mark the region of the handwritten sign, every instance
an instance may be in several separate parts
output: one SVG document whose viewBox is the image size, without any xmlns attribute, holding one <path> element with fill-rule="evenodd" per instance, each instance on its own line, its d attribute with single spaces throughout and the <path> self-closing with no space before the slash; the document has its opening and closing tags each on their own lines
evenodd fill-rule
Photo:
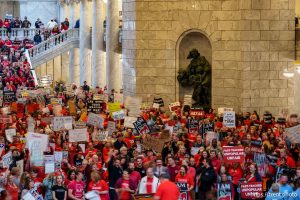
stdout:
<svg viewBox="0 0 300 200">
<path fill-rule="evenodd" d="M 300 125 L 295 126 L 290 128 L 286 128 L 285 131 L 287 132 L 287 136 L 292 143 L 300 143 L 300 136 L 299 138 L 300 132 Z"/>
<path fill-rule="evenodd" d="M 54 159 L 57 163 L 57 161 L 60 162 L 62 161 L 63 157 L 63 152 L 61 151 L 54 151 Z"/>
<path fill-rule="evenodd" d="M 116 112 L 121 110 L 121 108 L 120 103 L 116 102 L 118 103 L 110 103 L 106 104 L 108 105 L 109 112 L 111 113 Z"/>
<path fill-rule="evenodd" d="M 177 110 L 179 107 L 180 109 L 180 102 L 175 102 L 170 104 L 169 103 L 169 108 L 171 112 L 173 112 Z"/>
<path fill-rule="evenodd" d="M 15 92 L 9 91 L 4 91 L 3 94 L 3 99 L 4 103 L 9 103 L 17 101 L 16 94 Z"/>
<path fill-rule="evenodd" d="M 88 101 L 87 104 L 87 110 L 88 112 L 92 112 L 96 114 L 100 114 L 102 110 L 102 106 L 101 103 L 104 103 L 100 100 L 90 100 L 92 101 Z"/>
<path fill-rule="evenodd" d="M 56 116 L 62 116 L 61 110 L 62 112 L 62 106 L 60 105 L 53 105 L 53 114 Z"/>
<path fill-rule="evenodd" d="M 16 129 L 6 129 L 5 131 L 6 139 L 10 142 L 14 141 L 13 140 L 13 136 L 17 135 L 16 134 Z"/>
<path fill-rule="evenodd" d="M 49 138 L 48 140 L 48 135 L 36 133 L 30 133 L 30 131 L 27 135 L 26 140 L 27 140 L 26 144 L 28 149 L 29 149 L 30 155 L 30 161 L 33 166 L 43 166 L 44 162 L 44 157 L 43 152 L 47 150 L 48 144 Z"/>
<path fill-rule="evenodd" d="M 224 146 L 223 148 L 224 162 L 237 162 L 241 163 L 243 162 L 245 157 L 244 153 L 244 149 L 245 148 L 241 147 Z"/>
<path fill-rule="evenodd" d="M 116 129 L 116 123 L 113 121 L 108 121 L 107 129 L 108 133 L 108 135 L 112 135 L 112 134 Z"/>
<path fill-rule="evenodd" d="M 55 163 L 53 162 L 49 163 L 45 163 L 45 173 L 47 174 L 56 172 L 55 171 Z"/>
<path fill-rule="evenodd" d="M 112 118 L 115 120 L 120 120 L 124 119 L 125 115 L 125 114 L 124 110 L 119 110 L 121 111 L 113 112 L 112 114 Z"/>
<path fill-rule="evenodd" d="M 98 132 L 93 132 L 92 137 L 93 141 L 107 141 L 108 135 L 108 131 L 96 131 Z"/>
<path fill-rule="evenodd" d="M 127 115 L 124 119 L 124 127 L 129 128 L 134 128 L 134 127 L 133 123 L 138 120 L 137 119 L 136 117 L 127 117 Z"/>
<path fill-rule="evenodd" d="M 73 128 L 72 126 L 73 124 L 73 118 L 71 116 L 67 116 L 65 117 L 54 117 L 53 120 L 53 130 L 56 131 L 65 130 L 63 129 L 69 130 Z"/>
<path fill-rule="evenodd" d="M 3 165 L 4 168 L 9 168 L 9 166 L 12 162 L 12 152 L 11 151 L 9 152 L 2 157 Z"/>
<path fill-rule="evenodd" d="M 86 128 L 84 129 L 77 129 L 69 130 L 69 142 L 83 142 L 88 141 L 88 133 Z"/>
<path fill-rule="evenodd" d="M 225 113 L 224 111 L 223 122 L 224 126 L 230 128 L 234 128 L 235 126 L 235 112 L 233 111 L 226 111 Z"/>
<path fill-rule="evenodd" d="M 101 116 L 97 115 L 93 113 L 89 113 L 88 115 L 88 119 L 87 124 L 89 124 L 99 128 L 103 128 L 104 122 L 104 118 Z"/>
<path fill-rule="evenodd" d="M 125 106 L 129 111 L 128 115 L 131 117 L 136 117 L 140 116 L 140 112 L 141 102 L 142 102 L 141 98 L 136 97 L 132 97 L 128 96 L 127 98 L 126 96 Z"/>
<path fill-rule="evenodd" d="M 139 134 L 145 134 L 150 133 L 150 129 L 147 124 L 147 123 L 143 118 L 139 117 L 138 119 L 137 117 L 137 121 L 133 123 L 134 126 Z"/>
</svg>

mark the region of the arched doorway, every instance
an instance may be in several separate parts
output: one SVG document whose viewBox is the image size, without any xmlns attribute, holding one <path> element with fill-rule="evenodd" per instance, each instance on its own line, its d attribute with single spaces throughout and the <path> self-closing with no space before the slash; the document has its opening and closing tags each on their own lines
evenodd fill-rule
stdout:
<svg viewBox="0 0 300 200">
<path fill-rule="evenodd" d="M 210 77 L 211 77 L 211 73 L 212 69 L 211 70 L 212 58 L 212 46 L 210 41 L 208 37 L 205 33 L 200 30 L 191 30 L 184 32 L 179 38 L 176 45 L 176 99 L 179 100 L 183 100 L 185 95 L 193 95 L 194 87 L 195 86 L 184 86 L 178 81 L 177 77 L 179 73 L 178 72 L 183 70 L 187 70 L 188 69 L 190 64 L 191 64 L 191 60 L 195 60 L 190 58 L 189 60 L 188 57 L 189 55 L 192 50 L 197 50 L 200 54 L 201 58 L 203 55 L 210 65 Z M 212 102 L 211 95 L 211 79 L 210 80 L 210 87 L 207 96 L 209 100 L 209 101 L 210 106 Z"/>
</svg>

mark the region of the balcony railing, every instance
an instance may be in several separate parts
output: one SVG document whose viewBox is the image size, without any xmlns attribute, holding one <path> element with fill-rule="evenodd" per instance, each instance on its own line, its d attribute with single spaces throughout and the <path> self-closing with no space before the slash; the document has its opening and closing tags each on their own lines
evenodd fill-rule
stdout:
<svg viewBox="0 0 300 200">
<path fill-rule="evenodd" d="M 4 38 L 5 37 L 13 37 L 25 38 L 23 37 L 33 38 L 37 31 L 42 36 L 45 29 L 27 28 L 11 28 L 13 29 L 0 28 L 0 37 Z"/>
</svg>

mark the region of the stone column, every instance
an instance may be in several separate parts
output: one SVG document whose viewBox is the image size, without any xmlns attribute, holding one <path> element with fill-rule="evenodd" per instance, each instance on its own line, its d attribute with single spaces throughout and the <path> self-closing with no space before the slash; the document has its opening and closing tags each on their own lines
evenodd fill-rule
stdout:
<svg viewBox="0 0 300 200">
<path fill-rule="evenodd" d="M 71 83 L 74 83 L 74 58 L 75 60 L 74 56 L 75 52 L 74 54 L 74 49 L 71 49 L 69 53 L 69 81 L 67 82 Z M 70 15 L 69 18 L 70 28 L 73 28 L 75 24 L 76 19 L 75 18 L 75 10 L 74 6 L 75 7 L 74 3 L 72 3 L 69 5 L 70 11 L 69 10 Z"/>
<path fill-rule="evenodd" d="M 119 21 L 119 10 L 118 1 L 116 0 L 108 0 L 107 3 L 107 22 L 106 37 L 107 35 L 106 44 L 106 65 L 107 69 L 108 85 L 108 91 L 110 92 L 111 89 L 116 89 L 114 90 L 119 91 L 121 87 L 120 79 L 119 78 L 120 74 L 119 65 L 119 56 L 117 52 L 118 44 Z"/>
<path fill-rule="evenodd" d="M 80 5 L 80 52 L 80 84 L 83 85 L 83 81 L 87 81 L 88 84 L 91 84 L 91 76 L 90 78 L 91 72 L 91 68 L 87 63 L 88 54 L 89 38 L 89 33 L 90 31 L 89 26 L 87 21 L 88 19 L 88 2 L 85 0 L 81 0 Z"/>
<path fill-rule="evenodd" d="M 99 86 L 103 88 L 106 84 L 106 68 L 105 64 L 103 60 L 104 58 L 103 53 L 104 55 L 103 48 L 103 22 L 105 18 L 104 11 L 104 4 L 102 0 L 93 0 L 92 3 L 92 86 L 94 87 Z"/>
</svg>

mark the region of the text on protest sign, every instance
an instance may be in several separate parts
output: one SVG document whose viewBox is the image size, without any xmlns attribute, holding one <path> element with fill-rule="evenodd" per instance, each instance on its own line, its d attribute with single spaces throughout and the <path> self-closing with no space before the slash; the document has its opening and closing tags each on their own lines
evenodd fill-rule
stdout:
<svg viewBox="0 0 300 200">
<path fill-rule="evenodd" d="M 9 166 L 12 162 L 12 152 L 11 151 L 9 152 L 2 157 L 3 165 L 4 168 L 9 168 Z"/>
<path fill-rule="evenodd" d="M 12 123 L 12 119 L 11 116 L 0 116 L 0 124 L 5 123 L 5 124 L 10 123 Z"/>
<path fill-rule="evenodd" d="M 108 131 L 108 135 L 113 135 L 111 134 L 115 131 L 116 127 L 116 123 L 113 121 L 108 121 L 107 130 Z"/>
<path fill-rule="evenodd" d="M 33 166 L 43 166 L 44 162 L 44 157 L 43 152 L 47 150 L 49 140 L 48 137 L 48 135 L 36 133 L 28 133 L 26 139 L 27 140 L 26 144 L 29 150 L 30 154 L 30 161 Z"/>
<path fill-rule="evenodd" d="M 194 119 L 190 119 L 188 122 L 188 127 L 189 133 L 198 133 L 199 127 L 199 121 Z"/>
<path fill-rule="evenodd" d="M 136 97 L 132 97 L 128 96 L 126 97 L 125 106 L 129 111 L 128 115 L 131 117 L 136 117 L 140 116 L 140 112 L 141 102 L 142 102 L 141 98 Z"/>
<path fill-rule="evenodd" d="M 104 118 L 102 116 L 94 114 L 95 113 L 89 113 L 88 115 L 88 119 L 87 124 L 89 124 L 99 128 L 103 128 L 104 122 Z"/>
<path fill-rule="evenodd" d="M 146 134 L 143 139 L 143 144 L 146 149 L 151 149 L 157 152 L 161 152 L 164 146 L 165 142 L 169 141 L 169 139 L 165 138 L 167 139 L 162 139 L 158 137 L 151 136 L 150 134 Z"/>
<path fill-rule="evenodd" d="M 133 123 L 138 120 L 137 119 L 136 117 L 129 117 L 125 116 L 124 120 L 125 118 L 124 123 L 124 127 L 129 128 L 134 128 Z"/>
<path fill-rule="evenodd" d="M 13 140 L 13 136 L 17 135 L 16 134 L 16 129 L 6 129 L 5 131 L 6 139 L 10 142 L 14 141 Z"/>
<path fill-rule="evenodd" d="M 121 110 L 121 108 L 120 103 L 108 103 L 107 105 L 110 113 L 116 112 Z"/>
<path fill-rule="evenodd" d="M 224 111 L 223 122 L 224 126 L 230 128 L 234 128 L 235 126 L 235 112 L 233 111 L 226 111 L 225 113 Z"/>
<path fill-rule="evenodd" d="M 125 115 L 125 114 L 124 110 L 119 110 L 121 111 L 113 112 L 112 114 L 112 118 L 115 120 L 120 120 L 124 119 Z"/>
<path fill-rule="evenodd" d="M 287 136 L 292 143 L 300 143 L 300 136 L 299 138 L 300 132 L 300 125 L 295 126 L 290 128 L 286 128 L 285 131 L 287 132 Z"/>
<path fill-rule="evenodd" d="M 93 132 L 92 137 L 93 141 L 107 141 L 108 135 L 108 131 L 96 131 L 98 132 Z"/>
<path fill-rule="evenodd" d="M 204 110 L 200 109 L 193 109 L 193 107 L 190 111 L 190 116 L 193 117 L 203 117 L 205 114 Z"/>
<path fill-rule="evenodd" d="M 218 183 L 217 188 L 217 189 L 218 195 L 217 193 L 218 200 L 232 200 L 232 189 L 230 181 L 229 183 Z"/>
<path fill-rule="evenodd" d="M 188 200 L 188 184 L 184 182 L 176 182 L 176 184 L 180 192 L 180 195 L 179 200 Z"/>
<path fill-rule="evenodd" d="M 150 133 L 150 129 L 147 124 L 147 123 L 143 118 L 139 117 L 138 119 L 137 117 L 137 121 L 133 123 L 133 124 L 135 128 L 138 132 L 140 134 L 145 134 Z"/>
<path fill-rule="evenodd" d="M 244 199 L 256 199 L 261 198 L 263 197 L 262 182 L 251 182 L 249 183 L 242 183 L 241 186 L 241 197 Z"/>
<path fill-rule="evenodd" d="M 224 162 L 238 162 L 242 163 L 244 160 L 245 155 L 244 154 L 244 148 L 242 147 L 236 147 L 228 146 L 224 146 L 223 148 Z"/>
<path fill-rule="evenodd" d="M 70 116 L 66 117 L 54 117 L 53 120 L 53 129 L 54 131 L 58 131 L 66 129 L 69 130 L 73 128 L 73 118 Z"/>
<path fill-rule="evenodd" d="M 90 112 L 97 113 L 95 114 L 100 114 L 102 110 L 102 104 L 101 106 L 102 101 L 98 100 L 90 100 L 92 101 L 88 101 L 87 104 L 87 111 Z"/>
<path fill-rule="evenodd" d="M 171 112 L 173 112 L 177 110 L 179 107 L 180 109 L 180 102 L 175 102 L 170 104 L 169 103 L 169 108 Z"/>
<path fill-rule="evenodd" d="M 88 133 L 86 128 L 82 129 L 77 129 L 69 130 L 69 142 L 83 142 L 88 141 Z"/>
<path fill-rule="evenodd" d="M 16 93 L 11 91 L 4 91 L 3 94 L 3 100 L 5 103 L 9 103 L 14 102 L 17 100 L 16 95 Z"/>
</svg>

